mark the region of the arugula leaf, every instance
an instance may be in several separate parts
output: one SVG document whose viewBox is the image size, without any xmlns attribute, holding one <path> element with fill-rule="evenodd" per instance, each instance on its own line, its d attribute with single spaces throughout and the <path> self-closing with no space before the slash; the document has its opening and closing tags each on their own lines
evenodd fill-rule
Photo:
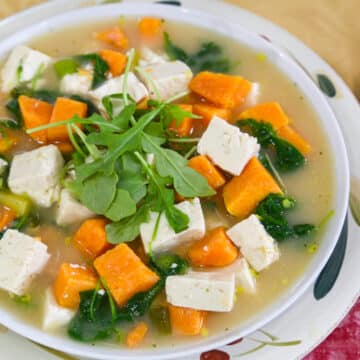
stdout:
<svg viewBox="0 0 360 360">
<path fill-rule="evenodd" d="M 129 192 L 123 189 L 119 188 L 115 192 L 115 197 L 109 208 L 106 210 L 105 215 L 108 218 L 113 221 L 119 221 L 124 218 L 128 217 L 132 215 L 136 212 L 136 204 L 132 197 L 130 196 Z"/>
</svg>

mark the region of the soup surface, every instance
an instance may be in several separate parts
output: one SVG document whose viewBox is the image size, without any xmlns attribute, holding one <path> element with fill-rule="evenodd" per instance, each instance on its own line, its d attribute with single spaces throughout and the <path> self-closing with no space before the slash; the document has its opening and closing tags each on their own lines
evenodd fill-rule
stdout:
<svg viewBox="0 0 360 360">
<path fill-rule="evenodd" d="M 285 216 L 290 224 L 320 224 L 333 207 L 333 172 L 329 147 L 316 115 L 295 83 L 291 82 L 267 60 L 266 56 L 255 52 L 231 40 L 204 29 L 167 21 L 161 22 L 159 33 L 144 35 L 147 30 L 139 31 L 139 19 L 121 18 L 119 27 L 125 32 L 129 45 L 122 49 L 100 40 L 96 33 L 109 29 L 109 23 L 93 23 L 48 33 L 26 45 L 57 60 L 71 58 L 75 55 L 97 53 L 105 48 L 124 52 L 131 48 L 137 49 L 135 62 L 141 60 L 141 48 L 146 45 L 158 54 L 165 54 L 162 32 L 168 33 L 173 44 L 191 54 L 195 53 L 204 42 L 218 43 L 223 51 L 222 59 L 228 59 L 224 70 L 234 75 L 238 75 L 259 86 L 260 91 L 252 98 L 246 93 L 244 99 L 231 107 L 228 122 L 236 125 L 238 119 L 246 119 L 250 116 L 242 116 L 244 110 L 265 103 L 278 102 L 295 130 L 311 145 L 311 151 L 306 152 L 304 165 L 290 171 L 275 171 L 274 182 L 279 181 L 287 196 L 296 200 L 296 206 Z M 281 254 L 280 258 L 265 269 L 257 272 L 251 268 L 250 274 L 256 281 L 256 293 L 248 292 L 242 285 L 236 284 L 235 301 L 232 311 L 218 312 L 212 311 L 207 314 L 205 322 L 195 336 L 186 335 L 175 329 L 172 320 L 173 332 L 165 336 L 159 333 L 158 323 L 147 314 L 134 322 L 143 320 L 149 328 L 141 346 L 148 347 L 176 345 L 183 342 L 197 342 L 201 336 L 213 336 L 233 328 L 260 313 L 284 293 L 297 280 L 311 260 L 321 238 L 321 229 L 302 236 L 289 236 L 285 240 L 277 241 Z M 49 208 L 32 206 L 32 214 L 36 214 L 37 219 L 26 224 L 21 231 L 33 237 L 40 237 L 42 242 L 47 245 L 51 257 L 41 273 L 32 281 L 24 296 L 15 296 L 0 290 L 0 304 L 23 320 L 41 328 L 43 321 L 45 291 L 55 283 L 61 264 L 68 263 L 91 267 L 93 258 L 85 255 L 74 243 L 74 237 L 83 221 L 65 226 L 56 225 L 56 205 Z M 230 215 L 223 199 L 223 185 L 215 195 L 201 197 L 207 231 L 221 227 L 230 228 L 246 218 Z M 179 128 L 189 114 L 185 112 L 173 127 L 169 140 L 165 146 L 189 157 L 197 156 L 196 142 L 206 130 L 201 114 L 192 120 L 192 133 L 182 134 Z M 13 145 L 1 153 L 10 162 L 15 155 L 44 146 L 19 130 L 2 126 L 2 143 L 7 139 L 16 139 Z M 173 246 L 166 251 L 188 260 L 191 267 L 197 272 L 221 271 L 225 266 L 202 266 L 189 255 L 195 240 Z M 51 66 L 41 74 L 38 86 L 47 90 L 59 90 L 59 79 Z M 212 103 L 207 97 L 194 91 L 190 95 L 174 100 L 179 104 L 191 104 L 189 111 L 195 113 L 194 104 Z M 122 336 L 135 326 L 133 322 L 124 322 L 118 326 L 117 335 L 101 341 L 112 346 L 120 346 Z M 0 118 L 12 118 L 5 106 L 12 96 L 7 92 L 1 92 L 0 97 Z M 145 262 L 149 262 L 149 256 L 145 256 L 140 236 L 128 245 Z M 218 68 L 213 68 L 217 55 L 209 55 L 208 62 L 202 62 L 202 69 L 217 72 Z M 276 156 L 274 143 L 266 145 L 266 140 L 262 145 L 276 165 Z M 169 300 L 162 289 L 154 303 L 165 308 Z M 68 323 L 47 331 L 67 337 Z M 220 169 L 227 185 L 233 180 L 233 174 Z M 66 162 L 71 160 L 71 154 L 63 153 Z M 95 66 L 80 65 L 92 72 Z M 81 144 L 81 150 L 88 156 L 88 149 Z M 178 196 L 177 201 L 186 201 L 187 196 Z M 83 124 L 82 130 L 87 134 L 87 125 Z M 193 69 L 200 63 L 196 62 L 190 65 Z M 113 26 L 117 26 L 119 21 L 114 19 Z M 245 130 L 256 136 L 247 126 Z M 258 124 L 267 119 L 259 118 Z M 216 103 L 209 105 L 220 108 Z M 203 72 L 199 72 L 192 81 Z M 123 92 L 119 87 L 117 93 Z"/>
</svg>

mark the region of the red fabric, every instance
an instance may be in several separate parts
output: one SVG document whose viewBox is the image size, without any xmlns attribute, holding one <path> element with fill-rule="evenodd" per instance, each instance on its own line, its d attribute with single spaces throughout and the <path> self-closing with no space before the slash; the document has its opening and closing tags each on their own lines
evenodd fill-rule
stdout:
<svg viewBox="0 0 360 360">
<path fill-rule="evenodd" d="M 303 359 L 306 360 L 360 360 L 360 297 L 358 301 L 348 315 L 326 340 L 325 340 L 310 354 Z"/>
</svg>

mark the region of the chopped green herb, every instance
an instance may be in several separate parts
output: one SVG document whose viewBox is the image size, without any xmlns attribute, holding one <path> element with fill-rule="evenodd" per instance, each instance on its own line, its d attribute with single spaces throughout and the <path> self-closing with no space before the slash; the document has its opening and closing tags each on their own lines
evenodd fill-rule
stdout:
<svg viewBox="0 0 360 360">
<path fill-rule="evenodd" d="M 74 59 L 68 58 L 70 59 L 63 59 L 58 61 L 54 64 L 54 68 L 57 75 L 60 79 L 69 74 L 77 73 L 79 64 Z"/>
</svg>

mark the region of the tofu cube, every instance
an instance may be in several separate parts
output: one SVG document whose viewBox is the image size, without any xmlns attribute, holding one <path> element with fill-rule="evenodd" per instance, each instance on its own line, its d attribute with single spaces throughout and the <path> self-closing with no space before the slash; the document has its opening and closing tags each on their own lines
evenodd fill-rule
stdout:
<svg viewBox="0 0 360 360">
<path fill-rule="evenodd" d="M 50 257 L 47 251 L 47 246 L 43 243 L 29 236 L 15 230 L 8 229 L 0 242 L 0 289 L 7 291 L 20 296 L 25 294 L 35 276 L 43 270 Z"/>
<path fill-rule="evenodd" d="M 203 134 L 198 144 L 197 149 L 199 154 L 208 156 L 214 164 L 233 175 L 239 175 L 251 158 L 258 155 L 260 148 L 256 138 L 245 133 L 241 132 L 239 128 L 230 124 L 224 120 L 216 116 L 214 116 L 205 132 Z"/>
<path fill-rule="evenodd" d="M 90 97 L 95 101 L 100 110 L 104 113 L 105 109 L 102 103 L 102 99 L 107 96 L 117 94 L 123 93 L 123 86 L 125 75 L 120 75 L 122 76 L 112 78 L 108 80 L 96 89 L 89 92 Z M 135 102 L 139 102 L 148 96 L 148 92 L 146 88 L 142 82 L 133 74 L 135 73 L 129 72 L 127 80 L 127 90 L 129 95 L 133 98 Z M 113 99 L 113 114 L 114 116 L 120 113 L 123 107 L 123 103 L 122 99 Z"/>
<path fill-rule="evenodd" d="M 77 311 L 60 306 L 59 306 L 54 296 L 53 289 L 54 288 L 50 287 L 46 291 L 44 300 L 43 311 L 42 328 L 47 331 L 55 330 L 64 326 L 68 324 L 76 314 Z"/>
<path fill-rule="evenodd" d="M 67 189 L 63 189 L 60 194 L 60 199 L 56 211 L 56 223 L 61 226 L 65 226 L 81 222 L 89 218 L 90 218 L 96 215 L 86 207 L 76 200 Z"/>
<path fill-rule="evenodd" d="M 182 202 L 176 205 L 177 208 L 189 216 L 189 224 L 187 229 L 181 232 L 177 233 L 171 227 L 167 220 L 165 213 L 161 214 L 157 233 L 155 239 L 152 240 L 153 233 L 157 222 L 158 216 L 158 212 L 151 212 L 149 222 L 141 224 L 140 229 L 141 238 L 146 252 L 150 253 L 151 248 L 154 253 L 166 251 L 173 247 L 189 241 L 202 238 L 205 234 L 205 222 L 199 198 L 194 198 L 194 199 Z"/>
<path fill-rule="evenodd" d="M 3 68 L 1 73 L 2 87 L 2 92 L 9 92 L 21 82 L 31 81 L 40 71 L 45 71 L 51 62 L 52 58 L 38 51 L 29 48 L 25 46 L 17 46 L 11 53 Z"/>
<path fill-rule="evenodd" d="M 268 234 L 256 215 L 251 215 L 251 216 L 235 225 L 227 231 L 227 234 L 234 243 L 239 247 L 242 254 L 254 269 L 259 272 L 265 269 L 273 263 L 278 260 L 280 256 L 280 252 L 276 241 Z"/>
<path fill-rule="evenodd" d="M 60 189 L 59 183 L 60 179 L 60 175 L 64 162 L 61 153 L 55 145 L 47 145 L 31 151 L 16 155 L 13 159 L 11 166 L 8 180 L 9 188 L 16 194 L 26 194 L 38 205 L 44 207 L 49 207 L 59 199 Z"/>
<path fill-rule="evenodd" d="M 149 48 L 150 47 L 143 46 L 140 50 L 140 58 L 139 64 L 142 68 L 143 67 L 154 64 L 164 63 L 168 61 L 169 60 L 165 54 L 161 55 L 158 54 Z"/>
<path fill-rule="evenodd" d="M 8 166 L 8 162 L 2 158 L 0 158 L 0 176 L 3 175 L 6 170 L 7 166 Z"/>
<path fill-rule="evenodd" d="M 60 89 L 62 93 L 67 94 L 74 94 L 84 96 L 88 95 L 91 88 L 92 82 L 92 77 L 93 79 L 92 73 L 84 70 L 84 71 L 79 72 L 72 74 L 65 75 L 61 80 L 60 85 Z"/>
<path fill-rule="evenodd" d="M 224 274 L 213 272 L 191 272 L 185 275 L 181 275 L 169 276 L 166 280 L 166 286 L 165 288 L 167 300 L 172 305 L 190 308 L 200 310 L 219 312 L 228 312 L 232 310 L 234 304 L 235 284 L 235 277 L 233 273 L 229 274 Z"/>
<path fill-rule="evenodd" d="M 256 105 L 258 103 L 260 95 L 260 84 L 258 83 L 252 83 L 251 85 L 251 89 L 246 98 L 245 103 L 244 105 L 247 107 L 251 107 Z"/>
<path fill-rule="evenodd" d="M 145 84 L 150 94 L 150 98 L 157 99 L 157 95 L 154 90 L 152 84 L 155 84 L 159 92 L 161 100 L 165 101 L 180 93 L 188 91 L 188 86 L 193 75 L 191 69 L 184 63 L 180 61 L 169 62 L 152 64 L 141 68 L 138 72 L 139 77 Z"/>
</svg>

